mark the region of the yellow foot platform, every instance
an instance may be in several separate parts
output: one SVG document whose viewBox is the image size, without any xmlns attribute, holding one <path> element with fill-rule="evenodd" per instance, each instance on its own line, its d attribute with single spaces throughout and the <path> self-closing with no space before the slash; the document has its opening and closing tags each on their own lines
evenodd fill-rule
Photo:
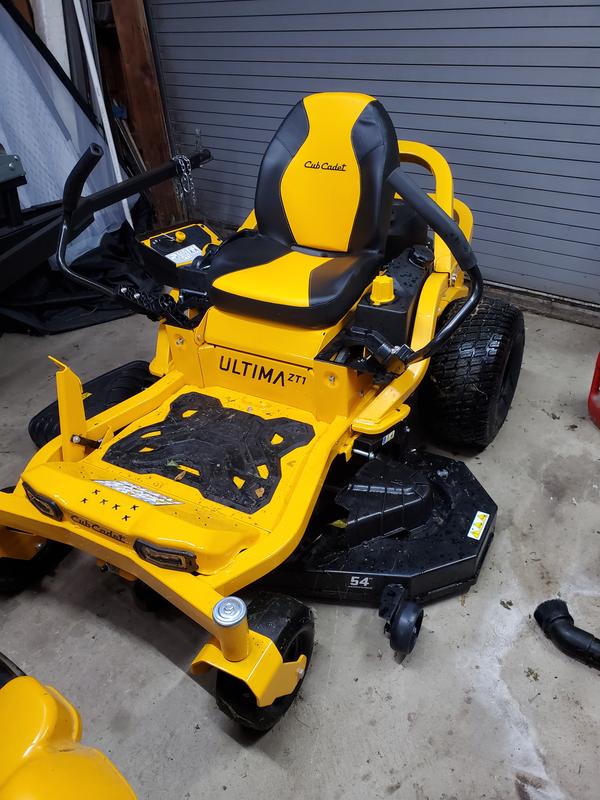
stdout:
<svg viewBox="0 0 600 800">
<path fill-rule="evenodd" d="M 164 552 L 164 566 L 169 566 L 169 548 L 187 556 L 180 568 L 208 578 L 211 587 L 220 592 L 232 592 L 264 575 L 284 560 L 299 543 L 340 438 L 349 423 L 340 417 L 329 424 L 317 421 L 309 412 L 218 387 L 199 388 L 187 385 L 175 391 L 152 410 L 114 435 L 105 435 L 101 445 L 75 461 L 33 461 L 22 477 L 31 502 L 37 497 L 50 501 L 62 516 L 59 525 L 106 549 L 139 553 L 144 547 Z"/>
</svg>

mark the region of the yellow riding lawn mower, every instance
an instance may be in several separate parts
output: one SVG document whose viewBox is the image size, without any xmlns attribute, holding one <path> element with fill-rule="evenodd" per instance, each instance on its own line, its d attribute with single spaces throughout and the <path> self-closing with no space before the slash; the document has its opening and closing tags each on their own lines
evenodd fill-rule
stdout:
<svg viewBox="0 0 600 800">
<path fill-rule="evenodd" d="M 173 176 L 190 185 L 190 171 L 211 158 L 205 150 L 83 198 L 81 189 L 103 152 L 93 144 L 74 168 L 65 185 L 58 262 L 64 273 L 158 321 L 156 353 L 150 364 L 135 361 L 83 385 L 68 367 L 57 362 L 57 402 L 33 419 L 29 431 L 40 446 L 13 490 L 0 494 L 0 590 L 19 590 L 48 570 L 69 546 L 81 549 L 131 582 L 140 598 L 163 597 L 213 635 L 192 662 L 193 673 L 215 668 L 218 707 L 245 727 L 268 731 L 289 708 L 306 674 L 314 641 L 313 614 L 298 596 L 378 606 L 393 649 L 402 657 L 412 650 L 420 628 L 424 603 L 468 589 L 476 580 L 493 536 L 497 507 L 463 462 L 418 449 L 407 418 L 416 402 L 426 431 L 455 448 L 483 448 L 493 439 L 506 417 L 519 375 L 525 334 L 521 312 L 503 301 L 482 299 L 482 279 L 470 243 L 473 221 L 469 207 L 454 197 L 451 170 L 442 156 L 430 146 L 398 139 L 386 110 L 372 97 L 351 92 L 308 95 L 288 113 L 265 152 L 258 177 L 254 210 L 236 233 L 223 240 L 203 224 L 195 223 L 139 237 L 138 249 L 146 269 L 166 291 L 151 296 L 125 284 L 115 292 L 71 270 L 65 247 L 99 209 Z M 433 175 L 434 189 L 430 197 L 404 172 L 403 164 L 420 165 Z M 254 598 L 249 604 L 238 594 L 251 585 Z"/>
</svg>

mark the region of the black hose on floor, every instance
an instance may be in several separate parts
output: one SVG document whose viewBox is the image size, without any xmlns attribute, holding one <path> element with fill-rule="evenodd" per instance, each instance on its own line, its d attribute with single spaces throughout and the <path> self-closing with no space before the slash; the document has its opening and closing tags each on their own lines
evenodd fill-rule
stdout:
<svg viewBox="0 0 600 800">
<path fill-rule="evenodd" d="M 565 654 L 595 668 L 600 669 L 600 640 L 588 632 L 575 626 L 566 603 L 559 599 L 552 599 L 541 603 L 534 612 L 534 617 L 547 637 Z"/>
</svg>

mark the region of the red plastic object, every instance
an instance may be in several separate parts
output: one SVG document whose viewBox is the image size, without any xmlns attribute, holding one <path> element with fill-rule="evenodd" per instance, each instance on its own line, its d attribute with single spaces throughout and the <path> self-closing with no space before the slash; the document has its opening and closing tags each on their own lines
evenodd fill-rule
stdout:
<svg viewBox="0 0 600 800">
<path fill-rule="evenodd" d="M 600 427 L 600 352 L 597 359 L 593 378 L 588 399 L 588 408 L 590 416 L 597 426 Z"/>
</svg>

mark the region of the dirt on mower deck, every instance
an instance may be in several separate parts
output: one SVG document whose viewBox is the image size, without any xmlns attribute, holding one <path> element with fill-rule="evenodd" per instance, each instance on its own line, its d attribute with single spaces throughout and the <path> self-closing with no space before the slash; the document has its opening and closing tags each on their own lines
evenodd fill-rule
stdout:
<svg viewBox="0 0 600 800">
<path fill-rule="evenodd" d="M 197 800 L 210 797 L 321 800 L 361 800 L 366 797 L 417 800 L 596 800 L 598 796 L 600 688 L 598 673 L 565 657 L 544 637 L 531 616 L 539 601 L 559 595 L 566 600 L 578 626 L 600 632 L 600 431 L 586 418 L 586 399 L 600 342 L 597 330 L 528 314 L 524 369 L 508 421 L 491 448 L 466 461 L 499 506 L 496 536 L 477 586 L 466 595 L 428 607 L 416 650 L 401 666 L 395 663 L 374 610 L 317 604 L 316 649 L 301 696 L 283 722 L 261 739 L 242 734 L 217 710 L 208 685 L 201 685 L 184 672 L 204 637 L 194 624 L 173 611 L 155 617 L 136 608 L 126 585 L 113 576 L 99 575 L 91 558 L 72 553 L 38 588 L 1 602 L 0 649 L 27 670 L 66 694 L 83 713 L 85 740 L 106 750 L 143 800 Z M 25 432 L 29 418 L 53 398 L 53 370 L 45 355 L 50 352 L 89 378 L 130 359 L 150 357 L 154 326 L 136 317 L 44 340 L 13 335 L 2 337 L 0 420 L 2 428 L 1 485 L 11 485 L 34 450 Z"/>
</svg>

